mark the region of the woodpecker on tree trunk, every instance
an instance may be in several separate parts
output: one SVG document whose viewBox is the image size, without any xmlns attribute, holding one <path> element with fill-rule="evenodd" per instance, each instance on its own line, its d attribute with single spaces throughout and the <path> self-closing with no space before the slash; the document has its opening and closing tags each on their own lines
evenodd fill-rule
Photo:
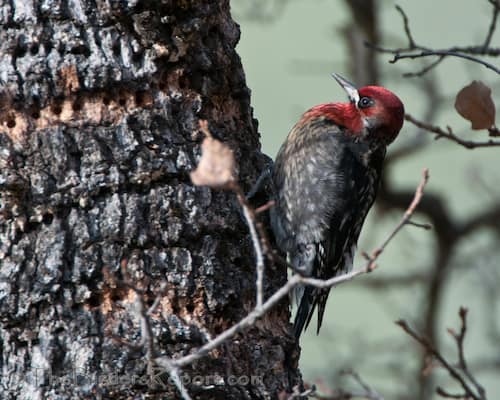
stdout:
<svg viewBox="0 0 500 400">
<path fill-rule="evenodd" d="M 295 270 L 304 275 L 322 279 L 328 279 L 351 271 L 357 242 L 364 220 L 375 199 L 387 146 L 396 138 L 403 124 L 404 106 L 398 97 L 383 87 L 367 86 L 357 90 L 355 86 L 337 74 L 332 75 L 348 94 L 349 103 L 329 103 L 316 106 L 307 111 L 292 129 L 277 155 L 272 174 L 275 196 L 275 205 L 271 210 L 271 223 L 277 244 L 287 255 L 288 261 Z M 298 288 L 295 294 L 298 305 L 294 326 L 296 338 L 307 327 L 317 305 L 318 311 L 317 330 L 319 334 L 329 290 L 307 286 Z"/>
</svg>

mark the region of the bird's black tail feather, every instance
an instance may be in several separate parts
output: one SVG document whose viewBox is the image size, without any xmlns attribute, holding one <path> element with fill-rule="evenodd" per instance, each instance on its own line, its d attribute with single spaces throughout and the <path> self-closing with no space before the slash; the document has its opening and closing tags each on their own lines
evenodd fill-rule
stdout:
<svg viewBox="0 0 500 400">
<path fill-rule="evenodd" d="M 316 306 L 318 306 L 318 314 L 317 333 L 318 335 L 321 327 L 326 304 L 329 292 L 329 289 L 320 289 L 312 287 L 305 287 L 303 292 L 294 321 L 294 334 L 298 340 L 301 334 L 308 326 L 314 313 Z"/>
<path fill-rule="evenodd" d="M 306 329 L 310 321 L 314 308 L 313 304 L 314 300 L 312 293 L 313 287 L 304 287 L 302 295 L 299 301 L 297 312 L 294 322 L 294 332 L 296 339 L 299 339 L 302 331 Z"/>
</svg>

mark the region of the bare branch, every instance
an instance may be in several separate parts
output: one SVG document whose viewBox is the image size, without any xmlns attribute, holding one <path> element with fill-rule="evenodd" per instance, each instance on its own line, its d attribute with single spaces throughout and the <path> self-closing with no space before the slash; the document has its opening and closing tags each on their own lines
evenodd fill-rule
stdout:
<svg viewBox="0 0 500 400">
<path fill-rule="evenodd" d="M 492 64 L 472 55 L 454 51 L 448 50 L 423 50 L 417 53 L 411 53 L 401 54 L 401 52 L 396 52 L 388 51 L 394 54 L 394 58 L 388 62 L 395 63 L 402 59 L 414 59 L 427 57 L 432 56 L 438 56 L 442 58 L 449 56 L 466 59 L 482 65 L 500 75 L 500 69 Z M 438 63 L 436 61 L 432 67 L 435 67 Z M 431 69 L 432 68 L 427 68 L 426 72 Z M 419 47 L 417 49 L 421 50 L 423 48 Z"/>
<path fill-rule="evenodd" d="M 175 360 L 170 360 L 165 357 L 159 357 L 156 360 L 159 365 L 163 365 L 164 361 L 169 360 L 174 366 L 181 367 L 187 365 L 203 357 L 216 348 L 238 333 L 253 325 L 257 319 L 261 317 L 269 311 L 284 298 L 285 298 L 294 287 L 300 284 L 307 284 L 322 288 L 331 287 L 350 280 L 357 276 L 367 272 L 366 266 L 344 275 L 338 276 L 327 281 L 319 279 L 305 278 L 297 274 L 291 277 L 286 284 L 276 291 L 269 299 L 264 302 L 260 308 L 256 308 L 240 321 L 211 340 L 191 354 Z"/>
<path fill-rule="evenodd" d="M 173 381 L 180 393 L 183 399 L 184 400 L 191 400 L 191 398 L 189 394 L 180 377 L 179 372 L 180 369 L 168 361 L 170 360 L 164 360 L 163 364 L 160 365 L 165 368 L 169 374 L 170 377 Z"/>
<path fill-rule="evenodd" d="M 459 360 L 459 366 L 462 370 L 466 376 L 472 383 L 482 398 L 485 398 L 485 391 L 483 387 L 479 384 L 468 368 L 465 357 L 464 352 L 464 343 L 465 337 L 467 330 L 467 308 L 460 307 L 459 311 L 459 315 L 461 320 L 461 327 L 460 332 L 458 335 L 451 331 L 450 330 L 450 334 L 455 338 L 458 350 Z"/>
<path fill-rule="evenodd" d="M 424 75 L 439 64 L 445 59 L 445 56 L 444 56 L 439 57 L 439 58 L 423 68 L 420 71 L 407 73 L 403 73 L 403 77 L 411 78 L 414 77 L 420 77 Z"/>
<path fill-rule="evenodd" d="M 436 389 L 436 393 L 442 397 L 446 398 L 461 399 L 463 400 L 467 395 L 464 393 L 457 394 L 453 394 L 448 392 L 444 389 L 440 387 L 437 387 Z"/>
<path fill-rule="evenodd" d="M 428 230 L 432 229 L 432 225 L 427 223 L 419 223 L 409 220 L 408 219 L 407 224 L 413 226 L 427 230 Z"/>
<path fill-rule="evenodd" d="M 325 280 L 304 277 L 298 274 L 293 275 L 284 286 L 279 289 L 263 303 L 261 307 L 256 307 L 245 317 L 237 323 L 217 336 L 189 355 L 174 360 L 164 356 L 156 358 L 157 364 L 167 367 L 180 367 L 188 365 L 197 360 L 203 357 L 238 333 L 253 325 L 257 319 L 261 317 L 270 310 L 278 303 L 290 293 L 293 288 L 300 284 L 305 284 L 314 286 L 320 288 L 328 288 L 350 280 L 359 275 L 372 271 L 375 267 L 375 262 L 388 244 L 407 222 L 411 217 L 422 197 L 424 187 L 428 179 L 428 169 L 423 170 L 423 177 L 415 192 L 414 198 L 396 227 L 377 249 L 376 248 L 368 258 L 366 265 L 349 273 Z M 240 190 L 240 196 L 244 197 Z"/>
<path fill-rule="evenodd" d="M 159 292 L 158 293 L 153 303 L 149 308 L 147 311 L 147 315 L 149 316 L 150 315 L 155 311 L 158 306 L 167 287 L 167 283 L 165 281 L 161 283 Z"/>
<path fill-rule="evenodd" d="M 420 203 L 423 193 L 424 188 L 428 181 L 429 177 L 429 173 L 428 169 L 424 169 L 423 173 L 423 177 L 415 192 L 413 199 L 400 221 L 395 228 L 381 245 L 369 256 L 365 253 L 365 258 L 367 258 L 369 262 L 367 268 L 369 271 L 375 268 L 374 260 L 383 252 L 386 247 L 394 237 L 405 225 L 409 223 L 411 217 L 415 211 L 416 207 Z"/>
<path fill-rule="evenodd" d="M 500 141 L 490 140 L 479 142 L 464 140 L 455 135 L 450 127 L 446 131 L 439 127 L 429 124 L 423 122 L 416 119 L 407 113 L 405 116 L 405 120 L 411 123 L 420 128 L 432 133 L 436 134 L 436 139 L 443 138 L 453 141 L 468 149 L 472 149 L 482 147 L 491 147 L 500 146 Z"/>
<path fill-rule="evenodd" d="M 405 32 L 408 40 L 408 49 L 413 49 L 416 47 L 416 43 L 414 39 L 413 38 L 411 31 L 409 27 L 409 20 L 406 14 L 402 8 L 398 5 L 395 5 L 396 10 L 400 13 L 403 19 L 404 27 Z"/>
<path fill-rule="evenodd" d="M 500 56 L 500 48 L 491 48 L 490 45 L 496 26 L 497 21 L 500 10 L 498 0 L 487 0 L 493 5 L 492 18 L 484 43 L 477 46 L 455 46 L 445 49 L 434 49 L 417 44 L 410 30 L 408 17 L 400 6 L 396 5 L 396 10 L 401 14 L 403 21 L 405 34 L 408 40 L 408 47 L 404 48 L 386 48 L 369 43 L 365 43 L 366 46 L 382 53 L 394 55 L 393 59 L 388 62 L 395 63 L 402 59 L 413 59 L 429 57 L 438 57 L 438 59 L 417 72 L 402 74 L 406 77 L 411 77 L 422 76 L 434 68 L 443 61 L 446 57 L 456 57 L 465 59 L 480 64 L 500 75 L 500 68 L 478 57 L 481 56 Z"/>
<path fill-rule="evenodd" d="M 377 400 L 383 400 L 383 397 L 374 389 L 364 381 L 358 373 L 352 370 L 345 370 L 347 371 L 343 371 L 343 373 L 350 376 L 362 387 L 365 392 L 366 399 L 367 398 Z"/>
<path fill-rule="evenodd" d="M 464 372 L 465 379 L 452 364 L 445 359 L 445 358 L 429 340 L 416 332 L 410 327 L 406 321 L 402 320 L 396 321 L 396 324 L 400 326 L 405 332 L 419 343 L 425 350 L 429 354 L 433 357 L 440 363 L 442 367 L 446 369 L 453 379 L 457 381 L 462 387 L 465 393 L 461 395 L 451 394 L 439 387 L 436 389 L 436 393 L 446 398 L 471 398 L 475 400 L 486 400 L 486 394 L 484 388 L 479 384 L 468 370 L 465 360 L 463 349 L 463 343 L 466 331 L 466 316 L 467 310 L 461 307 L 459 313 L 461 320 L 461 329 L 460 334 L 456 334 L 451 330 L 449 330 L 450 334 L 455 338 L 459 355 L 459 368 Z"/>
<path fill-rule="evenodd" d="M 489 28 L 485 41 L 483 45 L 484 50 L 486 50 L 489 46 L 495 30 L 500 10 L 500 4 L 498 0 L 488 0 L 493 7 L 492 19 Z"/>
<path fill-rule="evenodd" d="M 257 231 L 255 222 L 256 220 L 255 212 L 248 202 L 240 187 L 235 185 L 234 190 L 237 196 L 237 198 L 242 208 L 250 233 L 256 257 L 256 308 L 261 308 L 263 301 L 263 289 L 264 267 L 264 257 L 263 252 Z"/>
<path fill-rule="evenodd" d="M 139 345 L 130 344 L 120 339 L 119 343 L 123 343 L 132 348 L 137 349 L 144 347 L 146 351 L 147 369 L 148 374 L 152 377 L 154 375 L 154 371 L 156 352 L 149 316 L 155 310 L 159 303 L 166 287 L 166 282 L 162 283 L 160 290 L 155 299 L 152 306 L 147 311 L 144 302 L 144 292 L 135 286 L 131 281 L 126 268 L 127 260 L 123 259 L 121 264 L 121 268 L 124 281 L 123 284 L 135 291 L 134 312 L 140 322 L 141 338 Z M 161 366 L 165 368 L 181 395 L 183 400 L 192 400 L 179 375 L 179 370 L 178 366 L 173 365 L 168 359 Z"/>
</svg>

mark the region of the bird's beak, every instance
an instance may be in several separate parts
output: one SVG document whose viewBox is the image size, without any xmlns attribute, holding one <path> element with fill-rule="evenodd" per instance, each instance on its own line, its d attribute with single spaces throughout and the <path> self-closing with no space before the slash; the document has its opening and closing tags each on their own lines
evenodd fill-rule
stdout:
<svg viewBox="0 0 500 400">
<path fill-rule="evenodd" d="M 354 103 L 355 104 L 357 104 L 359 100 L 359 93 L 355 86 L 350 82 L 338 74 L 334 73 L 332 73 L 333 78 L 338 82 L 347 93 L 350 101 Z"/>
</svg>

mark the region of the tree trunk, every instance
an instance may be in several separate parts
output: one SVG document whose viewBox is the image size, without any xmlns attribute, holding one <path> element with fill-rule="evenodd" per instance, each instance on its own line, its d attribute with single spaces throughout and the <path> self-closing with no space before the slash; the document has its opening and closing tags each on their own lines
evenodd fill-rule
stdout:
<svg viewBox="0 0 500 400">
<path fill-rule="evenodd" d="M 146 353 L 136 307 L 136 296 L 143 297 L 146 307 L 160 300 L 150 319 L 156 353 L 177 357 L 188 353 L 245 316 L 255 303 L 255 260 L 248 231 L 233 193 L 192 186 L 188 172 L 194 168 L 200 153 L 199 119 L 207 119 L 213 135 L 234 149 L 242 187 L 247 190 L 269 161 L 260 151 L 259 139 L 240 60 L 234 49 L 239 37 L 239 28 L 230 17 L 228 0 L 100 1 L 78 0 L 0 1 L 0 330 L 2 399 L 179 398 L 177 390 L 164 373 L 148 375 Z M 193 398 L 257 399 L 272 398 L 300 382 L 297 347 L 289 333 L 288 306 L 285 301 L 253 327 L 182 371 L 181 377 Z M 267 296 L 286 281 L 286 271 L 268 265 L 265 282 Z"/>
</svg>

